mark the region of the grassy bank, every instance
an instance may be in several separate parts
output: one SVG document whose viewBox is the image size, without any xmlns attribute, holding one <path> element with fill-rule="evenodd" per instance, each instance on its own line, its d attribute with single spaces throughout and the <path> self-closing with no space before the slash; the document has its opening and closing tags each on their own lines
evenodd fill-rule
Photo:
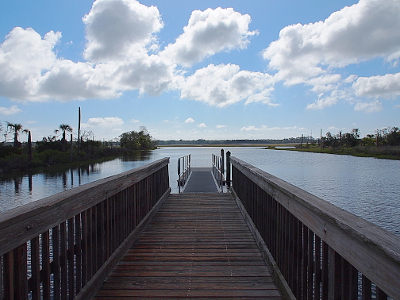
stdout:
<svg viewBox="0 0 400 300">
<path fill-rule="evenodd" d="M 318 153 L 323 153 L 339 155 L 349 155 L 361 157 L 372 157 L 380 159 L 387 159 L 400 160 L 400 146 L 385 146 L 381 147 L 369 146 L 344 147 L 340 148 L 321 148 L 313 146 L 308 147 L 287 149 L 280 149 L 274 148 L 278 150 L 295 151 L 307 152 Z"/>
</svg>

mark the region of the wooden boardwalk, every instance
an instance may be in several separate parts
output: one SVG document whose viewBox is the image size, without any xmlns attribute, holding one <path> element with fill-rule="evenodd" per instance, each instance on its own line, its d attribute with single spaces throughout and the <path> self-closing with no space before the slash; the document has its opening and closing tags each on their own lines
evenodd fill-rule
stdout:
<svg viewBox="0 0 400 300">
<path fill-rule="evenodd" d="M 192 194 L 171 194 L 138 239 L 131 247 L 106 280 L 93 299 L 191 299 L 208 299 L 212 298 L 225 299 L 282 299 L 278 290 L 272 280 L 270 273 L 244 220 L 231 194 L 211 193 L 194 193 Z"/>
</svg>

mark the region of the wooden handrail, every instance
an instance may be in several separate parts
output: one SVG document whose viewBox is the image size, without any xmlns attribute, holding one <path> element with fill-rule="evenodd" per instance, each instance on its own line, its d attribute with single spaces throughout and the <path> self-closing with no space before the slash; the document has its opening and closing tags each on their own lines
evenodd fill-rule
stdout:
<svg viewBox="0 0 400 300">
<path fill-rule="evenodd" d="M 28 299 L 28 293 L 34 299 L 42 299 L 66 297 L 71 300 L 83 290 L 89 288 L 85 285 L 94 279 L 99 270 L 104 269 L 107 262 L 128 239 L 143 221 L 154 206 L 170 192 L 168 170 L 169 158 L 165 158 L 144 166 L 116 175 L 77 187 L 5 212 L 0 213 L 0 285 L 0 299 Z"/>
<path fill-rule="evenodd" d="M 357 299 L 360 295 L 365 299 L 369 299 L 374 292 L 377 299 L 387 299 L 387 295 L 395 299 L 400 299 L 400 238 L 375 225 L 299 188 L 294 186 L 235 157 L 231 157 L 233 180 L 233 190 L 240 200 L 265 243 L 272 267 L 277 267 L 285 279 L 296 299 Z"/>
</svg>

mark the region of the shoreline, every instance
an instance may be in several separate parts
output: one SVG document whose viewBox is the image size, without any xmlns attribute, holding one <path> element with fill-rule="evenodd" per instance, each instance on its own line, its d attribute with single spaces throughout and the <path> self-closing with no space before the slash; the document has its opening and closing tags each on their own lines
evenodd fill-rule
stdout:
<svg viewBox="0 0 400 300">
<path fill-rule="evenodd" d="M 396 146 L 384 146 L 380 147 L 370 146 L 363 146 L 335 148 L 322 148 L 310 146 L 304 146 L 301 149 L 299 143 L 292 143 L 280 144 L 276 143 L 272 144 L 200 144 L 160 145 L 156 148 L 177 147 L 189 147 L 194 148 L 211 147 L 215 148 L 234 147 L 254 147 L 272 150 L 280 150 L 304 152 L 317 153 L 340 155 L 347 155 L 359 157 L 370 157 L 380 159 L 400 160 L 400 147 Z"/>
</svg>

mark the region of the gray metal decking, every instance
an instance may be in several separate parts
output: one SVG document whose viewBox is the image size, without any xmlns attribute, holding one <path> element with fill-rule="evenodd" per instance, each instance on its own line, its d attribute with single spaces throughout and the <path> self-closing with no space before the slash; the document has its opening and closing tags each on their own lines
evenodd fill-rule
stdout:
<svg viewBox="0 0 400 300">
<path fill-rule="evenodd" d="M 212 172 L 212 168 L 191 168 L 191 174 L 184 188 L 183 193 L 196 193 L 200 192 L 205 193 L 215 193 L 219 192 L 218 188 L 214 179 Z"/>
</svg>

